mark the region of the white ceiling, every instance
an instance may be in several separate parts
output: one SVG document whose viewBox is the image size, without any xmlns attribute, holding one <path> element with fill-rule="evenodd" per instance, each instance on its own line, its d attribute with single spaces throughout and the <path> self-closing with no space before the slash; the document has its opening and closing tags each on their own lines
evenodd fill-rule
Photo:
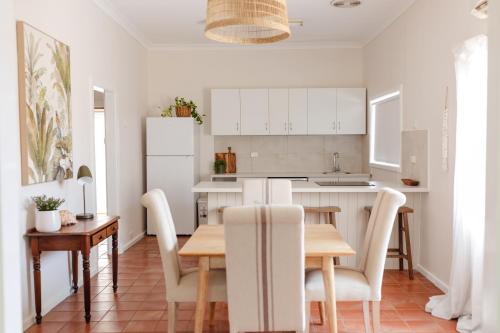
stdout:
<svg viewBox="0 0 500 333">
<path fill-rule="evenodd" d="M 360 7 L 352 9 L 343 9 L 330 6 L 330 0 L 287 0 L 289 15 L 289 19 L 300 19 L 304 21 L 304 27 L 292 27 L 292 35 L 287 41 L 276 44 L 303 46 L 360 46 L 371 40 L 405 11 L 416 0 L 364 0 Z M 219 45 L 204 38 L 204 24 L 206 5 L 206 0 L 93 0 L 147 47 L 198 47 Z"/>
</svg>

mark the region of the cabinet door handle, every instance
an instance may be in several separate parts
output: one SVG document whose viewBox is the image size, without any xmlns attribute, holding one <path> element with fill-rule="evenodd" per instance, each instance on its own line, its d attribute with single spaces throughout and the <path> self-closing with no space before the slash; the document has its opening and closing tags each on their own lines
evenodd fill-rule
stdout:
<svg viewBox="0 0 500 333">
<path fill-rule="evenodd" d="M 292 132 L 293 130 L 292 126 L 292 122 L 289 122 L 289 131 Z"/>
<path fill-rule="evenodd" d="M 239 122 L 236 122 L 236 131 L 239 132 Z"/>
<path fill-rule="evenodd" d="M 286 134 L 287 131 L 287 123 L 285 120 L 284 125 L 284 130 Z"/>
<path fill-rule="evenodd" d="M 266 121 L 265 126 L 265 131 L 268 131 L 268 124 Z"/>
<path fill-rule="evenodd" d="M 338 124 L 338 126 L 337 127 L 340 132 L 341 129 L 341 123 L 339 119 Z"/>
</svg>

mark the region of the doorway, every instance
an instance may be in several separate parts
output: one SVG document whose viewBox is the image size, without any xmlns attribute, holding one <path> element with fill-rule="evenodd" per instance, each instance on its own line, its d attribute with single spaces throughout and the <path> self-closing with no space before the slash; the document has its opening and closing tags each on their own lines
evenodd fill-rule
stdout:
<svg viewBox="0 0 500 333">
<path fill-rule="evenodd" d="M 93 110 L 94 126 L 94 138 L 95 178 L 96 200 L 96 213 L 107 215 L 108 213 L 107 177 L 106 148 L 106 129 L 105 90 L 99 87 L 94 87 L 94 106 Z M 108 239 L 105 240 L 98 245 L 98 267 L 101 268 L 106 266 L 109 262 L 108 254 L 110 253 L 109 248 Z"/>
</svg>

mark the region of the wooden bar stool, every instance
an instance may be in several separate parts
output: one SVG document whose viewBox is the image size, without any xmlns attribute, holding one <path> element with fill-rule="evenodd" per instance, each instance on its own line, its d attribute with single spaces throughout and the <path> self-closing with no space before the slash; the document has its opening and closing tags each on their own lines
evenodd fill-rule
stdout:
<svg viewBox="0 0 500 333">
<path fill-rule="evenodd" d="M 342 212 L 340 208 L 335 206 L 328 206 L 326 207 L 304 207 L 304 212 L 305 214 L 310 213 L 314 213 L 323 214 L 327 223 L 331 224 L 336 228 L 337 228 L 336 219 L 336 213 Z M 340 264 L 339 259 L 338 257 L 334 257 L 334 262 L 335 266 Z"/>
<path fill-rule="evenodd" d="M 403 260 L 406 259 L 408 264 L 409 279 L 412 280 L 414 279 L 414 275 L 413 268 L 411 247 L 410 232 L 408 214 L 415 212 L 411 207 L 403 206 L 398 209 L 398 248 L 389 248 L 388 251 L 387 258 L 399 258 L 399 269 L 401 272 L 404 268 L 404 264 Z M 371 205 L 364 208 L 370 215 L 372 209 Z M 403 232 L 404 234 L 404 243 L 403 240 Z M 405 244 L 406 249 L 403 248 Z M 406 255 L 404 251 L 404 250 L 406 250 Z"/>
</svg>

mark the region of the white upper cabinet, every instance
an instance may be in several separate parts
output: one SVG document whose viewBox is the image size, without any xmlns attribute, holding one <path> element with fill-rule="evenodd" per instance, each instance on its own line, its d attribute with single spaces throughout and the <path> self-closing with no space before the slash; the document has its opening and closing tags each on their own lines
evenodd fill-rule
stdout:
<svg viewBox="0 0 500 333">
<path fill-rule="evenodd" d="M 269 127 L 271 135 L 288 135 L 289 108 L 289 89 L 269 89 Z"/>
<path fill-rule="evenodd" d="M 212 89 L 212 96 L 211 122 L 212 130 L 212 135 L 323 135 L 346 134 L 366 134 L 366 88 L 280 88 L 278 89 Z"/>
<path fill-rule="evenodd" d="M 339 88 L 337 91 L 337 134 L 366 134 L 366 88 Z"/>
<path fill-rule="evenodd" d="M 308 96 L 306 88 L 299 88 L 297 89 L 289 89 L 289 104 L 288 127 L 288 135 L 308 135 Z"/>
<path fill-rule="evenodd" d="M 265 135 L 269 134 L 269 106 L 268 89 L 240 89 L 241 109 L 241 135 Z"/>
<path fill-rule="evenodd" d="M 336 134 L 337 120 L 337 89 L 333 88 L 310 88 L 308 91 L 308 134 L 313 135 L 321 135 Z"/>
<path fill-rule="evenodd" d="M 240 93 L 239 89 L 213 89 L 211 92 L 211 121 L 212 135 L 241 135 L 241 125 L 240 114 L 241 110 L 240 101 Z"/>
</svg>

